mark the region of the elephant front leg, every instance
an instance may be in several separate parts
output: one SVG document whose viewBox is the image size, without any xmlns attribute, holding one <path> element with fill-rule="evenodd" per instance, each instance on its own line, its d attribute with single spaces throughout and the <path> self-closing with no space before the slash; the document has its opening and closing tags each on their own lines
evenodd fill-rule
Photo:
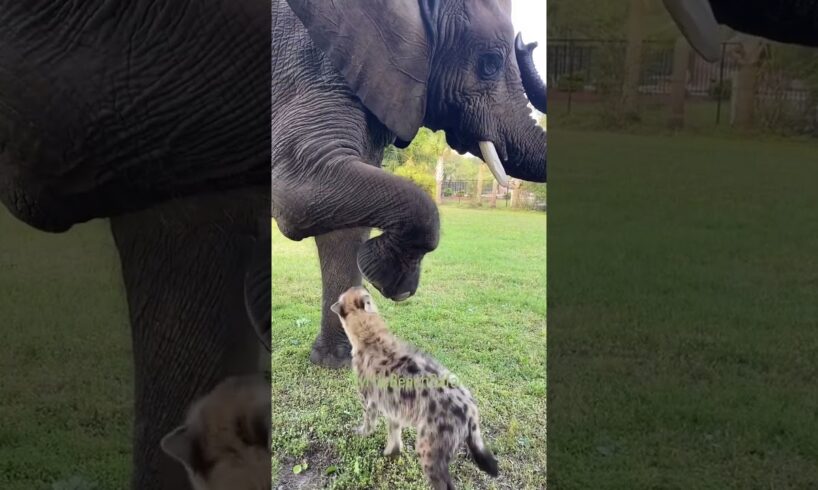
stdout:
<svg viewBox="0 0 818 490">
<path fill-rule="evenodd" d="M 272 211 L 280 230 L 288 238 L 296 240 L 344 229 L 365 227 L 383 230 L 380 236 L 367 240 L 360 248 L 357 255 L 357 263 L 362 273 L 384 296 L 397 301 L 406 299 L 415 293 L 419 282 L 421 260 L 425 254 L 435 249 L 439 239 L 439 215 L 435 204 L 425 192 L 413 183 L 357 160 L 348 160 L 314 168 L 308 173 L 296 176 L 274 175 L 272 189 Z"/>
<path fill-rule="evenodd" d="M 316 237 L 316 243 L 319 255 L 322 278 L 322 301 L 321 328 L 312 348 L 310 359 L 315 364 L 334 369 L 341 368 L 349 365 L 351 347 L 337 315 L 330 311 L 330 307 L 344 291 L 351 287 L 362 285 L 362 277 L 357 265 L 357 255 L 361 246 L 369 237 L 371 229 L 367 228 L 355 228 L 347 230 L 341 230 Z"/>
<path fill-rule="evenodd" d="M 249 202 L 241 194 L 253 192 L 243 189 L 235 194 L 193 198 L 166 203 L 153 209 L 111 219 L 111 227 L 119 253 L 131 321 L 135 377 L 135 411 L 132 488 L 140 490 L 185 490 L 191 488 L 183 466 L 165 454 L 160 447 L 161 438 L 181 424 L 190 405 L 227 376 L 258 372 L 269 367 L 269 356 L 258 340 L 249 321 L 245 295 L 245 271 L 255 244 L 256 222 L 249 217 L 255 208 L 260 215 L 267 215 L 265 192 L 259 192 L 258 203 Z"/>
</svg>

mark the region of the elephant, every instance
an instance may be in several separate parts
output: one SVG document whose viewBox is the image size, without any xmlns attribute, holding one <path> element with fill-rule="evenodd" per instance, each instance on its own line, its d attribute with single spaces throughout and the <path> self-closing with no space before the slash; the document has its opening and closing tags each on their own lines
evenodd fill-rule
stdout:
<svg viewBox="0 0 818 490">
<path fill-rule="evenodd" d="M 0 0 L 0 199 L 15 217 L 38 229 L 57 233 L 94 218 L 108 218 L 120 260 L 132 332 L 135 407 L 132 488 L 142 490 L 190 488 L 183 467 L 160 451 L 160 439 L 182 421 L 187 407 L 228 375 L 258 372 L 262 361 L 269 369 L 269 357 L 254 335 L 252 326 L 269 321 L 270 24 L 270 4 L 260 0 L 85 0 L 81 2 Z"/>
<path fill-rule="evenodd" d="M 545 85 L 531 62 L 532 45 L 527 45 L 512 31 L 510 0 L 336 0 L 332 1 L 274 0 L 272 13 L 272 123 L 271 212 L 282 234 L 293 241 L 315 236 L 322 275 L 321 327 L 310 352 L 311 362 L 334 369 L 349 365 L 350 346 L 331 305 L 350 286 L 361 285 L 364 276 L 384 297 L 401 302 L 415 294 L 419 283 L 421 259 L 439 245 L 439 215 L 434 201 L 415 184 L 379 169 L 386 146 L 406 147 L 421 126 L 444 131 L 449 145 L 458 152 L 480 155 L 501 184 L 510 176 L 534 182 L 546 182 L 546 132 L 532 119 L 528 103 L 545 112 Z M 381 229 L 382 235 L 369 237 L 372 228 Z"/>
<path fill-rule="evenodd" d="M 818 0 L 795 0 L 785 1 L 763 0 L 664 0 L 665 6 L 684 35 L 696 51 L 705 59 L 712 62 L 718 60 L 720 55 L 720 41 L 718 27 L 720 23 L 744 33 L 766 38 L 770 40 L 808 46 L 818 46 Z"/>
</svg>

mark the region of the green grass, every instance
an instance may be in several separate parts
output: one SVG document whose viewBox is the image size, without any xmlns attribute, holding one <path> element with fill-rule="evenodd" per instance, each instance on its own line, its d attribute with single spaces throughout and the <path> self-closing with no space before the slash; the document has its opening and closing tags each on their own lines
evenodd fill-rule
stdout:
<svg viewBox="0 0 818 490">
<path fill-rule="evenodd" d="M 549 273 L 549 395 L 555 394 L 549 409 L 549 479 L 557 489 L 661 488 L 666 489 L 813 489 L 818 479 L 818 391 L 815 384 L 818 371 L 818 228 L 818 143 L 722 139 L 703 136 L 646 136 L 563 130 L 552 114 L 549 151 L 550 170 Z"/>
<path fill-rule="evenodd" d="M 545 271 L 545 217 L 544 213 L 458 209 L 443 206 L 440 247 L 424 259 L 421 286 L 415 298 L 396 305 L 376 295 L 376 302 L 393 332 L 437 357 L 472 390 L 481 412 L 484 437 L 500 461 L 501 478 L 489 479 L 462 455 L 451 466 L 457 488 L 474 489 L 490 488 L 537 489 L 545 486 Z M 290 242 L 273 230 L 273 386 L 273 429 L 274 475 L 287 483 L 287 488 L 384 489 L 427 489 L 413 450 L 414 430 L 403 432 L 407 451 L 395 462 L 380 456 L 385 443 L 384 424 L 368 439 L 351 435 L 362 415 L 351 370 L 331 371 L 309 364 L 309 349 L 320 325 L 320 277 L 314 241 Z M 293 476 L 293 466 L 307 461 L 307 471 Z"/>
<path fill-rule="evenodd" d="M 56 482 L 74 482 L 74 486 L 63 485 L 55 488 L 87 489 L 82 480 L 100 489 L 127 488 L 131 465 L 132 373 L 127 311 L 116 251 L 105 221 L 96 221 L 75 227 L 68 233 L 57 235 L 39 232 L 18 222 L 0 207 L 0 358 L 0 488 L 7 490 L 51 489 Z"/>
</svg>

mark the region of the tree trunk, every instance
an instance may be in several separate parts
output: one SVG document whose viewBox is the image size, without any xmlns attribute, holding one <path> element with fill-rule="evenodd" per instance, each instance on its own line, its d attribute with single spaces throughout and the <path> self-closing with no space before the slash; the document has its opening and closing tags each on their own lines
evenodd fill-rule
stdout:
<svg viewBox="0 0 818 490">
<path fill-rule="evenodd" d="M 491 208 L 496 208 L 497 195 L 498 191 L 498 183 L 495 178 L 492 181 L 492 189 L 490 197 L 489 204 Z"/>
<path fill-rule="evenodd" d="M 481 198 L 484 179 L 484 170 L 485 166 L 481 163 L 478 168 L 477 180 L 475 192 L 473 198 L 474 204 L 481 205 Z"/>
<path fill-rule="evenodd" d="M 511 195 L 511 207 L 515 208 L 519 207 L 520 187 L 520 182 L 516 179 L 512 179 L 509 184 L 509 187 Z"/>
<path fill-rule="evenodd" d="M 436 165 L 435 180 L 436 184 L 435 191 L 435 202 L 440 205 L 443 201 L 443 196 L 442 187 L 444 175 L 444 165 L 443 163 L 445 152 L 438 157 Z"/>
<path fill-rule="evenodd" d="M 756 92 L 757 88 L 760 59 L 763 46 L 758 38 L 740 36 L 741 46 L 735 56 L 738 60 L 740 66 L 733 79 L 731 95 L 731 125 L 740 129 L 750 129 L 753 125 Z"/>
<path fill-rule="evenodd" d="M 644 13 L 645 9 L 644 0 L 631 0 L 627 25 L 627 41 L 625 57 L 625 69 L 622 92 L 622 115 L 627 119 L 638 119 L 638 88 L 641 74 L 642 46 L 644 38 Z"/>
<path fill-rule="evenodd" d="M 733 86 L 733 102 L 732 119 L 731 124 L 735 127 L 741 129 L 747 129 L 751 128 L 753 124 L 755 100 L 757 72 L 757 67 L 754 65 L 744 65 L 739 68 L 735 75 Z"/>
<path fill-rule="evenodd" d="M 678 36 L 674 49 L 671 94 L 671 112 L 669 124 L 672 129 L 679 129 L 683 127 L 684 123 L 684 117 L 687 76 L 690 58 L 690 52 L 688 43 L 684 37 Z"/>
</svg>

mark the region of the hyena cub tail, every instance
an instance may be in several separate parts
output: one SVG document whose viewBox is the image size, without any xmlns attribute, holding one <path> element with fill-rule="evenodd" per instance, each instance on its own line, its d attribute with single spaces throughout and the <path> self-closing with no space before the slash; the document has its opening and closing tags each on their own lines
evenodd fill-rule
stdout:
<svg viewBox="0 0 818 490">
<path fill-rule="evenodd" d="M 478 468 L 490 475 L 495 477 L 499 475 L 498 463 L 496 459 L 489 449 L 484 446 L 479 426 L 476 422 L 472 422 L 468 427 L 469 431 L 466 440 L 467 445 Z"/>
</svg>

